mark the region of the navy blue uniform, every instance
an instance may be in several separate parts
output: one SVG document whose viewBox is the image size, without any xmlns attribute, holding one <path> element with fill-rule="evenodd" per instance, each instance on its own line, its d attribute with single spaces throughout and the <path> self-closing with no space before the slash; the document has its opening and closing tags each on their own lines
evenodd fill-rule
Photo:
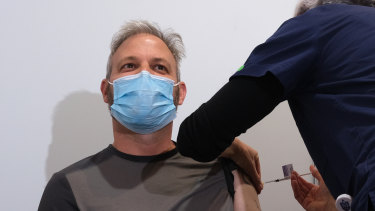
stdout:
<svg viewBox="0 0 375 211">
<path fill-rule="evenodd" d="M 239 118 L 239 122 L 245 122 L 238 113 L 239 107 L 215 112 L 211 112 L 210 104 L 217 104 L 230 100 L 232 104 L 241 104 L 246 95 L 241 93 L 241 101 L 234 103 L 233 97 L 221 93 L 228 92 L 225 87 L 221 90 L 206 104 L 199 109 L 182 124 L 178 142 L 181 153 L 199 159 L 199 155 L 210 154 L 209 145 L 216 152 L 211 154 L 211 158 L 218 155 L 235 137 L 269 113 L 270 111 L 262 112 L 261 105 L 272 104 L 271 109 L 283 100 L 288 100 L 292 113 L 309 152 L 334 197 L 344 193 L 354 196 L 353 210 L 367 211 L 369 204 L 375 204 L 375 9 L 370 7 L 340 4 L 331 4 L 318 7 L 287 21 L 264 43 L 255 48 L 246 62 L 243 69 L 232 76 L 230 84 L 241 78 L 253 78 L 257 80 L 254 84 L 270 86 L 275 83 L 281 84 L 282 94 L 277 95 L 276 91 L 265 91 L 269 95 L 268 99 L 254 98 L 252 102 L 260 103 L 257 107 L 263 116 L 244 127 L 240 125 L 230 126 L 237 120 L 229 116 Z M 209 118 L 222 115 L 229 124 L 221 121 L 222 126 L 216 126 L 220 120 L 211 120 L 206 123 L 212 130 L 205 128 L 201 129 L 192 121 L 198 119 L 198 112 Z M 219 131 L 220 136 L 215 136 L 213 142 L 207 135 L 204 140 L 191 142 L 191 133 L 200 132 L 206 130 L 212 133 Z M 257 79 L 266 77 L 270 74 L 278 80 L 268 79 L 263 83 Z M 274 96 L 279 96 L 279 102 L 269 102 Z M 206 139 L 209 144 L 205 147 L 198 148 Z M 217 130 L 221 127 L 232 132 L 227 133 Z M 241 110 L 243 116 L 250 116 L 249 112 Z M 194 130 L 186 129 L 191 126 Z M 238 130 L 230 129 L 235 126 Z M 256 109 L 253 114 L 257 114 Z"/>
</svg>

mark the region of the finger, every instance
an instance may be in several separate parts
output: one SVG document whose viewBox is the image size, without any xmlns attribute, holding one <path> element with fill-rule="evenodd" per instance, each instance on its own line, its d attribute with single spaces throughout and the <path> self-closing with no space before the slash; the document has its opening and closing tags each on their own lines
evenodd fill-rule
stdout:
<svg viewBox="0 0 375 211">
<path fill-rule="evenodd" d="M 304 194 L 308 194 L 308 193 L 314 186 L 314 184 L 308 182 L 303 178 L 296 173 L 296 178 L 300 189 Z"/>
<path fill-rule="evenodd" d="M 253 169 L 252 173 L 251 178 L 254 184 L 254 186 L 256 189 L 258 194 L 262 191 L 263 187 L 263 183 L 262 183 L 260 175 L 259 175 L 255 169 Z"/>
<path fill-rule="evenodd" d="M 297 178 L 297 173 L 294 171 L 292 171 L 291 178 L 290 177 L 291 185 L 294 192 L 295 190 L 293 189 L 297 188 L 295 189 L 299 188 L 295 185 L 298 185 Z"/>
<path fill-rule="evenodd" d="M 259 194 L 263 188 L 263 182 L 261 180 L 261 169 L 259 156 L 258 152 L 254 149 L 252 147 L 248 146 L 249 150 L 250 157 L 250 161 L 252 158 L 255 169 L 257 175 L 256 176 L 258 179 L 257 183 L 258 183 L 257 188 L 256 187 L 258 194 Z M 259 181 L 259 184 L 258 182 Z"/>
<path fill-rule="evenodd" d="M 312 174 L 319 182 L 320 183 L 324 183 L 324 181 L 322 177 L 316 167 L 312 165 L 310 165 L 310 170 Z"/>
<path fill-rule="evenodd" d="M 240 146 L 240 149 L 244 150 L 242 154 L 244 155 L 244 157 L 238 158 L 237 156 L 232 158 L 234 158 L 237 160 L 234 160 L 240 168 L 242 168 L 250 178 L 258 194 L 260 193 L 263 188 L 263 183 L 261 182 L 260 167 L 258 152 L 249 146 L 242 142 L 237 138 L 234 139 L 235 143 L 236 141 L 237 146 Z"/>
<path fill-rule="evenodd" d="M 249 146 L 237 140 L 237 143 L 243 145 L 243 149 L 246 149 L 244 155 L 245 155 L 245 159 L 242 158 L 238 164 L 241 168 L 245 170 L 246 173 L 250 178 L 258 194 L 260 193 L 263 188 L 263 185 L 261 181 L 259 157 L 257 151 L 252 148 Z"/>
<path fill-rule="evenodd" d="M 293 192 L 295 198 L 300 204 L 302 203 L 304 198 L 305 198 L 305 195 L 301 190 L 300 184 L 298 183 L 296 174 L 293 174 L 292 172 L 291 180 L 291 184 Z"/>
<path fill-rule="evenodd" d="M 253 162 L 251 166 L 248 168 L 249 172 L 248 173 L 252 182 L 253 182 L 254 186 L 257 191 L 258 195 L 260 193 L 263 188 L 263 184 L 262 184 L 260 175 L 259 175 L 256 167 L 256 163 L 253 163 L 256 161 L 251 161 Z"/>
<path fill-rule="evenodd" d="M 255 189 L 257 192 L 257 194 L 261 194 L 260 193 L 263 188 L 263 184 L 260 184 L 262 185 L 261 188 L 258 187 L 259 185 L 257 185 L 255 180 L 251 177 L 249 172 L 251 171 L 246 170 L 245 172 L 243 169 L 239 169 L 239 172 L 242 172 L 242 177 L 243 181 L 247 183 L 248 184 L 252 184 L 252 185 Z"/>
<path fill-rule="evenodd" d="M 264 184 L 261 180 L 261 169 L 260 162 L 258 154 L 257 153 L 256 159 L 257 157 L 256 162 L 256 169 L 260 180 L 260 184 L 258 190 L 259 188 L 258 193 L 258 195 L 261 191 L 262 189 L 263 191 L 264 185 Z"/>
<path fill-rule="evenodd" d="M 302 192 L 304 193 L 306 192 L 306 188 L 304 187 L 305 185 L 303 178 L 302 179 L 296 171 L 292 171 L 291 178 L 291 182 L 293 182 L 293 183 L 297 188 L 298 186 L 298 190 L 301 194 Z"/>
<path fill-rule="evenodd" d="M 294 196 L 295 199 L 300 203 L 302 202 L 304 197 L 303 196 L 302 192 L 300 191 L 298 183 L 296 181 L 292 181 L 291 184 Z"/>
<path fill-rule="evenodd" d="M 258 154 L 256 156 L 256 168 L 257 172 L 259 175 L 260 178 L 261 176 L 261 171 L 260 160 Z"/>
</svg>

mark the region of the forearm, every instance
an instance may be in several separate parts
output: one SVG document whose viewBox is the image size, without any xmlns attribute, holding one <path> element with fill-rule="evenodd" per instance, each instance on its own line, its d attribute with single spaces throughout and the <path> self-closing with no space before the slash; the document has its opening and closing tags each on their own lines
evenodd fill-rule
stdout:
<svg viewBox="0 0 375 211">
<path fill-rule="evenodd" d="M 214 159 L 220 155 L 232 142 L 234 138 L 244 132 L 272 111 L 276 105 L 280 102 L 282 94 L 282 86 L 274 76 L 265 76 L 261 78 L 239 77 L 233 79 L 229 82 L 221 89 L 206 103 L 199 108 L 186 119 L 182 123 L 179 131 L 177 145 L 182 155 L 191 157 L 199 161 L 209 161 Z"/>
</svg>

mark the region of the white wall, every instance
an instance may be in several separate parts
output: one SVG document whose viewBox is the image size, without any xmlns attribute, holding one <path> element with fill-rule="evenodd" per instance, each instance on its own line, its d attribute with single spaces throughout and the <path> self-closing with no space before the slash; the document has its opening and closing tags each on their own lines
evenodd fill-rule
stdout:
<svg viewBox="0 0 375 211">
<path fill-rule="evenodd" d="M 172 27 L 182 35 L 187 49 L 187 57 L 182 64 L 182 79 L 187 83 L 188 95 L 184 105 L 179 108 L 178 117 L 175 121 L 173 138 L 176 137 L 178 126 L 184 118 L 212 96 L 245 61 L 252 49 L 272 34 L 282 22 L 292 16 L 296 0 L 271 0 L 267 1 L 241 0 L 226 1 L 222 0 L 191 0 L 187 1 L 165 0 L 152 1 L 140 0 L 135 1 L 125 0 L 109 1 L 89 0 L 75 1 L 71 0 L 59 1 L 48 0 L 20 1 L 1 1 L 0 14 L 0 72 L 1 76 L 0 91 L 1 100 L 0 109 L 0 158 L 1 162 L 0 187 L 0 210 L 36 210 L 45 184 L 53 173 L 72 163 L 105 147 L 112 142 L 110 118 L 106 106 L 102 101 L 99 89 L 100 82 L 104 75 L 111 37 L 126 20 L 142 18 L 156 22 L 163 28 Z M 311 162 L 293 121 L 287 104 L 283 103 L 270 115 L 240 138 L 258 150 L 261 156 L 263 181 L 282 177 L 281 165 L 293 163 L 295 168 L 302 173 L 306 171 Z M 266 185 L 260 197 L 263 210 L 303 210 L 293 198 L 289 182 Z"/>
</svg>

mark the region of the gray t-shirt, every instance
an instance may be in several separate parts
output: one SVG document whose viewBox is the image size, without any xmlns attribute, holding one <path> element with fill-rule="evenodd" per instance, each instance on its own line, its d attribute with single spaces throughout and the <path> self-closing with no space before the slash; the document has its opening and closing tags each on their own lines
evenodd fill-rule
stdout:
<svg viewBox="0 0 375 211">
<path fill-rule="evenodd" d="M 54 174 L 45 188 L 38 211 L 55 210 L 109 211 L 116 210 L 134 210 L 138 211 L 147 210 L 191 210 L 195 211 L 202 210 L 211 210 L 215 211 L 226 210 L 233 210 L 233 201 L 228 191 L 227 182 L 221 163 L 217 161 L 205 163 L 200 163 L 179 154 L 176 149 L 156 156 L 134 156 L 120 152 L 111 145 L 95 155 L 86 158 Z"/>
</svg>

